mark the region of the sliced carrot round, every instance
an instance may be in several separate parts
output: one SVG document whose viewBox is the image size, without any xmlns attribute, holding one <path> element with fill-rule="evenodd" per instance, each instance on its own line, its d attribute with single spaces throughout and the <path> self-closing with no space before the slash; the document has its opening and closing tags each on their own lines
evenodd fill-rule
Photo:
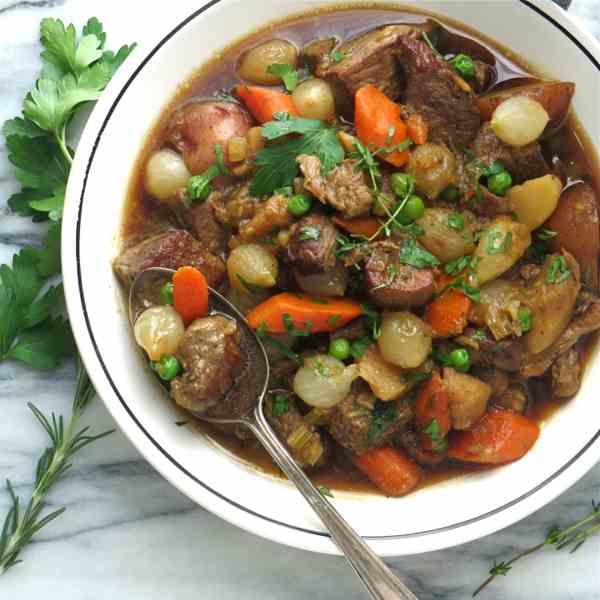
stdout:
<svg viewBox="0 0 600 600">
<path fill-rule="evenodd" d="M 189 322 L 202 317 L 206 315 L 208 311 L 208 284 L 206 278 L 200 271 L 193 267 L 189 266 L 184 266 L 177 270 L 173 277 L 173 304 L 175 309 L 185 321 Z"/>
</svg>

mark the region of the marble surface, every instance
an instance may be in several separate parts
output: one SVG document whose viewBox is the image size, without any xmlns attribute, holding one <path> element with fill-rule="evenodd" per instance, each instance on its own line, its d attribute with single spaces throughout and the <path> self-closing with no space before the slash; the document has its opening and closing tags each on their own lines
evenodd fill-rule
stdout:
<svg viewBox="0 0 600 600">
<path fill-rule="evenodd" d="M 51 506 L 67 506 L 67 513 L 43 530 L 23 555 L 24 562 L 0 578 L 0 599 L 27 600 L 39 597 L 66 600 L 162 600 L 233 599 L 296 600 L 309 597 L 315 600 L 355 600 L 367 598 L 343 560 L 292 550 L 252 536 L 228 524 L 190 502 L 155 472 L 119 431 L 104 442 L 91 447 L 75 460 L 72 470 L 50 497 Z M 56 16 L 79 24 L 95 14 L 107 25 L 110 47 L 153 34 L 155 28 L 190 12 L 201 3 L 178 0 L 165 9 L 157 2 L 146 2 L 140 17 L 138 0 L 75 0 L 31 1 L 0 0 L 0 122 L 18 113 L 22 97 L 38 72 L 38 23 L 43 16 Z M 507 558 L 514 552 L 542 539 L 553 524 L 566 523 L 586 513 L 592 498 L 600 499 L 600 464 L 579 483 L 553 503 L 523 521 L 495 535 L 449 550 L 389 561 L 390 565 L 404 575 L 421 600 L 466 598 L 482 580 L 493 557 Z M 49 374 L 37 374 L 15 364 L 0 365 L 0 480 L 9 477 L 20 494 L 29 495 L 35 462 L 46 439 L 25 405 L 32 400 L 43 410 L 68 413 L 73 389 L 73 368 L 71 364 Z M 510 575 L 497 581 L 483 597 L 492 600 L 590 600 L 600 598 L 600 535 L 572 556 L 548 550 L 518 565 Z M 41 228 L 7 212 L 4 200 L 17 188 L 2 141 L 0 145 L 0 262 L 6 262 L 21 245 L 40 241 Z M 596 36 L 600 37 L 600 0 L 575 0 L 570 8 Z M 115 426 L 99 399 L 88 412 L 85 420 L 98 430 Z M 9 499 L 2 489 L 0 493 L 0 514 L 4 516 Z"/>
</svg>

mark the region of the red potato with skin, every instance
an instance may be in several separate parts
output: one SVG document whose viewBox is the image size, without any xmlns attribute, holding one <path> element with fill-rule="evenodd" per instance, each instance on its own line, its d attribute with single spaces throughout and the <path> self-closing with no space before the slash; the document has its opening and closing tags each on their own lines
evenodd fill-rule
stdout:
<svg viewBox="0 0 600 600">
<path fill-rule="evenodd" d="M 582 278 L 593 290 L 598 291 L 599 282 L 598 261 L 600 253 L 600 224 L 598 200 L 592 187 L 586 183 L 579 183 L 570 187 L 563 192 L 555 211 L 546 224 L 547 228 L 557 232 L 557 236 L 551 240 L 551 247 L 553 252 L 560 252 L 564 249 L 573 255 L 581 267 Z"/>
<path fill-rule="evenodd" d="M 193 175 L 200 174 L 216 162 L 215 145 L 220 143 L 227 165 L 227 149 L 229 140 L 234 137 L 243 137 L 253 125 L 252 118 L 243 106 L 234 102 L 210 101 L 197 101 L 187 104 L 173 113 L 169 124 L 166 139 L 182 154 L 187 167 Z"/>
<path fill-rule="evenodd" d="M 540 103 L 544 107 L 550 118 L 549 127 L 553 128 L 559 125 L 567 116 L 575 89 L 575 84 L 571 82 L 548 81 L 550 82 L 539 82 L 493 92 L 479 97 L 477 101 L 483 122 L 491 120 L 494 110 L 504 101 L 515 96 L 525 96 Z"/>
</svg>

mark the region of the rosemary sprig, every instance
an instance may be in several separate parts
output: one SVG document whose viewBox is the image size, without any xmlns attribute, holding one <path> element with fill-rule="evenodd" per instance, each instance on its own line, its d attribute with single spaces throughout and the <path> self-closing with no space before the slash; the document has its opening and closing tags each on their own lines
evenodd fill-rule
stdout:
<svg viewBox="0 0 600 600">
<path fill-rule="evenodd" d="M 63 513 L 67 509 L 63 507 L 42 516 L 45 505 L 45 498 L 57 481 L 70 469 L 72 457 L 87 445 L 115 431 L 113 429 L 93 436 L 88 433 L 89 427 L 79 428 L 79 421 L 94 394 L 94 389 L 79 357 L 77 363 L 77 379 L 70 421 L 65 424 L 62 415 L 57 417 L 53 412 L 49 418 L 31 403 L 27 404 L 49 436 L 51 445 L 45 449 L 37 463 L 35 482 L 33 491 L 25 509 L 21 510 L 21 499 L 15 493 L 10 481 L 6 482 L 11 499 L 11 506 L 5 518 L 0 537 L 0 575 L 20 562 L 20 554 L 38 531 Z"/>
<path fill-rule="evenodd" d="M 553 546 L 557 550 L 569 549 L 569 553 L 571 554 L 578 550 L 587 539 L 594 534 L 600 531 L 600 504 L 592 501 L 592 512 L 587 516 L 574 524 L 563 529 L 555 528 L 550 531 L 547 536 L 542 542 L 519 553 L 509 560 L 496 563 L 495 561 L 489 572 L 489 577 L 473 592 L 473 597 L 476 596 L 497 577 L 507 575 L 515 562 L 540 550 L 546 546 Z"/>
</svg>

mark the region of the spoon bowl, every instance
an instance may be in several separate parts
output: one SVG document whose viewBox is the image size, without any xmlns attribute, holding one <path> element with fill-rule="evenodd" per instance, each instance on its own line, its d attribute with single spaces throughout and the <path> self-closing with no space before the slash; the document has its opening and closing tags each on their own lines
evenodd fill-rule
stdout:
<svg viewBox="0 0 600 600">
<path fill-rule="evenodd" d="M 236 380 L 232 388 L 218 404 L 227 408 L 226 412 L 216 415 L 211 410 L 206 413 L 191 412 L 195 417 L 210 423 L 233 426 L 245 426 L 251 431 L 317 514 L 373 599 L 381 600 L 418 600 L 415 596 L 358 535 L 314 485 L 275 434 L 265 417 L 263 409 L 269 381 L 269 362 L 263 345 L 259 337 L 248 325 L 244 317 L 231 303 L 215 290 L 209 288 L 209 315 L 220 315 L 234 320 L 241 329 L 241 347 L 248 357 L 246 367 Z M 175 270 L 153 267 L 139 273 L 132 283 L 129 294 L 129 319 L 132 327 L 143 310 L 159 304 L 160 288 L 174 276 Z"/>
</svg>

